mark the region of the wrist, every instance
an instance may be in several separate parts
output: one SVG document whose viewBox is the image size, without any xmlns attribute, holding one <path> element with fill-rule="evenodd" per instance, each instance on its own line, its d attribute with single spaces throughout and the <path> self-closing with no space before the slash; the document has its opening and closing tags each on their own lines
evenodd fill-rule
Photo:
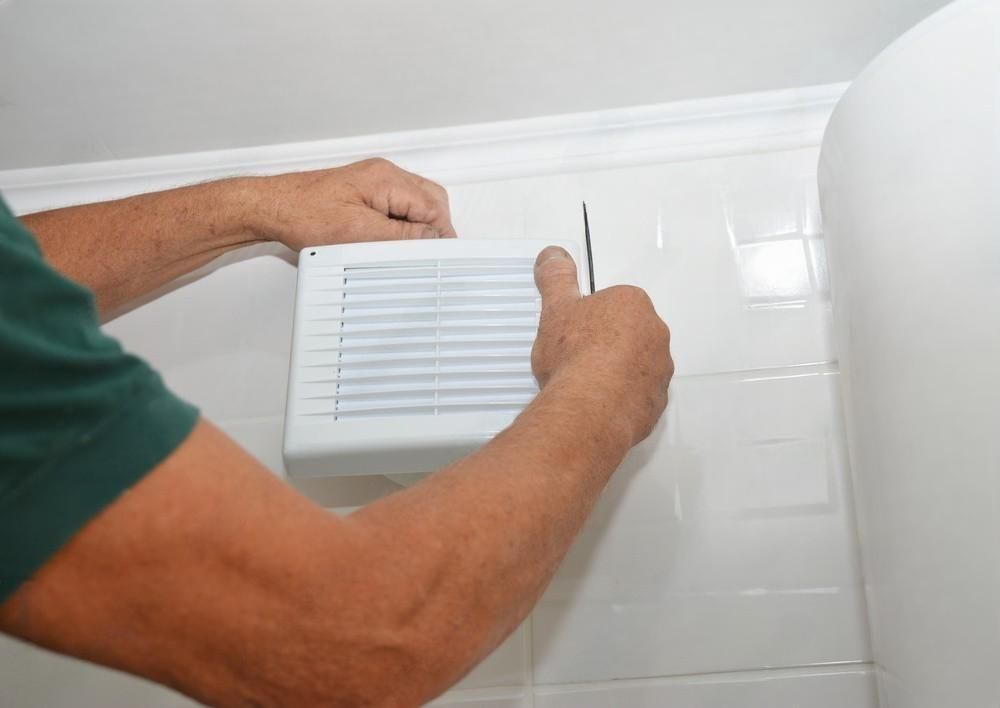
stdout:
<svg viewBox="0 0 1000 708">
<path fill-rule="evenodd" d="M 596 370 L 588 368 L 562 370 L 550 379 L 536 400 L 538 405 L 552 410 L 559 420 L 558 431 L 566 433 L 567 439 L 589 457 L 600 461 L 610 469 L 615 469 L 636 441 L 636 435 L 621 399 L 621 386 L 615 386 Z"/>
<path fill-rule="evenodd" d="M 274 209 L 268 207 L 267 198 L 269 188 L 268 177 L 236 177 L 226 179 L 213 183 L 221 192 L 221 202 L 227 205 L 226 211 L 230 216 L 232 233 L 238 233 L 243 243 L 248 243 L 279 240 L 280 230 L 275 222 Z"/>
</svg>

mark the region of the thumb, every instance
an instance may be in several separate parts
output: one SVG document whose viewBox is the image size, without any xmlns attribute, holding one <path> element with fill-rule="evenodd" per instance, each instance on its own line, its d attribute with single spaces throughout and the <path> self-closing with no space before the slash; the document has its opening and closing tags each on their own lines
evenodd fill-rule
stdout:
<svg viewBox="0 0 1000 708">
<path fill-rule="evenodd" d="M 577 271 L 575 263 L 567 251 L 559 247 L 549 246 L 542 251 L 537 257 L 534 268 L 534 277 L 536 285 L 542 297 L 542 312 L 560 308 L 581 298 L 577 276 Z"/>
</svg>

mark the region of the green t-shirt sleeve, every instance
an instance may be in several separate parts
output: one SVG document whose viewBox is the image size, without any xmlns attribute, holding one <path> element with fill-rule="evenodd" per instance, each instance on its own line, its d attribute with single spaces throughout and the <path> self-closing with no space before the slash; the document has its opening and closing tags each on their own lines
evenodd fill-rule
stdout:
<svg viewBox="0 0 1000 708">
<path fill-rule="evenodd" d="M 84 525 L 166 457 L 188 436 L 198 418 L 198 411 L 169 392 L 158 375 L 143 360 L 124 352 L 117 342 L 101 332 L 92 292 L 60 275 L 45 262 L 35 240 L 0 199 L 0 602 L 7 598 Z"/>
</svg>

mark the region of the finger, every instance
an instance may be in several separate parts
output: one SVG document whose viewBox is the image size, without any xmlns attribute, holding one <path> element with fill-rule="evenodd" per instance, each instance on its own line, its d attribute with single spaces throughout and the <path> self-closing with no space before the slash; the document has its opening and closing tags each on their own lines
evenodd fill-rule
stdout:
<svg viewBox="0 0 1000 708">
<path fill-rule="evenodd" d="M 449 196 L 447 190 L 438 183 L 414 173 L 406 171 L 407 173 L 419 188 L 425 192 L 435 203 L 438 211 L 438 219 L 430 223 L 441 233 L 442 237 L 456 237 L 457 233 L 451 219 Z"/>
<path fill-rule="evenodd" d="M 437 230 L 430 225 L 388 217 L 372 209 L 365 208 L 352 220 L 352 224 L 347 234 L 347 242 L 362 242 L 396 240 L 432 239 L 442 238 Z"/>
<path fill-rule="evenodd" d="M 570 254 L 560 247 L 549 246 L 540 253 L 535 262 L 534 271 L 535 283 L 542 297 L 542 312 L 556 310 L 581 298 L 576 266 Z"/>
<path fill-rule="evenodd" d="M 441 186 L 419 177 L 414 177 L 409 185 L 412 189 L 401 189 L 397 192 L 393 192 L 390 197 L 391 203 L 397 199 L 400 203 L 399 216 L 413 222 L 428 224 L 437 230 L 442 236 L 451 237 L 456 237 L 455 229 L 451 221 L 450 209 L 447 194 Z"/>
<path fill-rule="evenodd" d="M 387 205 L 386 213 L 390 217 L 417 225 L 424 225 L 432 228 L 440 235 L 454 236 L 454 228 L 451 224 L 447 206 L 442 204 L 413 182 L 395 184 L 388 186 L 386 191 Z"/>
<path fill-rule="evenodd" d="M 372 207 L 391 217 L 433 227 L 439 235 L 451 237 L 455 235 L 455 229 L 451 222 L 450 208 L 446 191 L 440 185 L 408 172 L 387 161 L 377 161 L 374 166 L 379 175 L 374 191 L 369 200 Z"/>
</svg>

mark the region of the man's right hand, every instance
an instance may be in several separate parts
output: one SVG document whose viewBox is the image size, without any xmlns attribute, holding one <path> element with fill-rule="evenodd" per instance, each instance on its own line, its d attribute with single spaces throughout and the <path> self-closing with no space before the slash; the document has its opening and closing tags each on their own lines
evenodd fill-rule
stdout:
<svg viewBox="0 0 1000 708">
<path fill-rule="evenodd" d="M 669 347 L 670 334 L 666 324 L 659 318 L 649 297 L 642 289 L 630 286 L 616 286 L 587 297 L 581 297 L 575 263 L 566 251 L 557 247 L 548 247 L 540 253 L 535 264 L 535 280 L 542 297 L 542 310 L 539 329 L 532 353 L 532 368 L 542 388 L 557 380 L 571 377 L 577 387 L 587 386 L 612 403 L 611 409 L 626 427 L 633 446 L 646 438 L 665 409 L 669 384 L 674 368 Z"/>
<path fill-rule="evenodd" d="M 532 363 L 544 389 L 508 429 L 480 449 L 410 488 L 384 497 L 345 518 L 334 517 L 290 488 L 205 420 L 170 456 L 83 527 L 51 559 L 0 606 L 0 630 L 47 648 L 150 678 L 208 705 L 423 705 L 449 687 L 509 635 L 537 602 L 627 448 L 647 435 L 664 408 L 671 369 L 667 332 L 644 293 L 634 288 L 615 288 L 581 299 L 572 261 L 563 253 L 546 250 L 535 269 L 544 307 Z"/>
</svg>

